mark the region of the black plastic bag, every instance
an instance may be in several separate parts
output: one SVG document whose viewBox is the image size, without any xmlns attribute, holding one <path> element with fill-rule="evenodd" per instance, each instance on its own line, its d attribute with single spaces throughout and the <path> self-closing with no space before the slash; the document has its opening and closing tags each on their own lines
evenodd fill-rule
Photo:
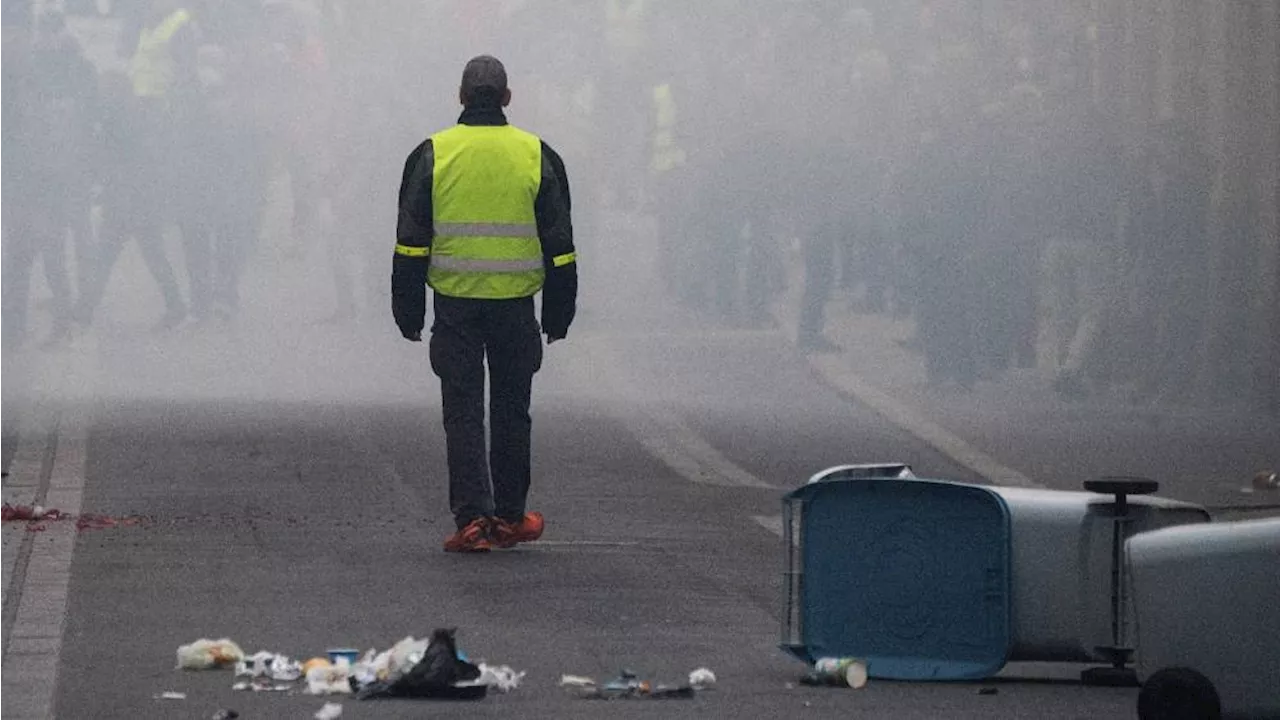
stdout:
<svg viewBox="0 0 1280 720">
<path fill-rule="evenodd" d="M 455 638 L 456 628 L 435 629 L 423 657 L 407 672 L 394 681 L 372 683 L 358 690 L 355 695 L 358 700 L 381 698 L 407 698 L 473 700 L 486 697 L 487 685 L 458 685 L 477 680 L 480 676 L 479 667 L 459 658 Z"/>
</svg>

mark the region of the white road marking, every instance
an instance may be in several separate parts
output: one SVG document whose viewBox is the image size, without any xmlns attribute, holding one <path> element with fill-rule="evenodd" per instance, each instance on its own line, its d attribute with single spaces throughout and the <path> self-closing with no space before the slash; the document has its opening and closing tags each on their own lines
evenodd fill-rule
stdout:
<svg viewBox="0 0 1280 720">
<path fill-rule="evenodd" d="M 5 541 L 31 543 L 22 578 L 16 578 L 9 557 L 18 552 L 6 553 L 5 601 L 18 603 L 3 658 L 1 694 L 6 718 L 54 718 L 54 705 L 77 528 L 74 519 L 45 522 L 43 531 L 18 536 L 6 531 Z M 47 483 L 39 482 L 50 438 L 42 411 L 36 410 L 35 434 L 25 435 L 10 472 L 15 492 L 22 488 L 39 504 L 75 516 L 81 512 L 86 467 L 87 441 L 90 418 L 84 399 L 68 399 L 62 393 L 69 388 L 83 392 L 91 387 L 90 371 L 97 358 L 91 347 L 66 348 L 42 367 L 42 373 L 31 387 L 39 409 L 44 403 L 68 400 L 53 417 L 57 429 Z"/>
<path fill-rule="evenodd" d="M 771 515 L 767 516 L 761 515 L 755 515 L 752 519 L 767 530 L 781 538 L 783 534 L 783 524 L 781 515 Z"/>
<path fill-rule="evenodd" d="M 892 423 L 900 427 L 945 455 L 958 464 L 985 478 L 992 484 L 1012 487 L 1041 488 L 1045 486 L 1002 464 L 994 458 L 978 450 L 945 428 L 927 419 L 865 381 L 847 365 L 839 354 L 809 356 L 810 365 L 831 384 L 856 398 Z"/>
<path fill-rule="evenodd" d="M 655 407 L 647 408 L 639 407 L 636 413 L 623 419 L 629 430 L 651 455 L 661 460 L 676 472 L 692 482 L 709 485 L 731 487 L 748 487 L 777 490 L 775 486 L 760 479 L 731 461 L 702 438 L 677 414 Z"/>
<path fill-rule="evenodd" d="M 586 379 L 587 387 L 606 389 L 609 397 L 615 400 L 620 397 L 626 402 L 622 410 L 613 412 L 615 416 L 652 456 L 660 460 L 680 476 L 694 483 L 725 487 L 745 487 L 776 490 L 776 486 L 757 477 L 732 461 L 706 441 L 677 414 L 641 395 L 642 390 L 618 369 L 624 365 L 617 351 L 607 342 L 587 342 L 583 344 L 590 359 L 579 354 L 569 355 L 574 377 Z M 616 401 L 608 404 L 611 408 L 618 408 Z"/>
</svg>

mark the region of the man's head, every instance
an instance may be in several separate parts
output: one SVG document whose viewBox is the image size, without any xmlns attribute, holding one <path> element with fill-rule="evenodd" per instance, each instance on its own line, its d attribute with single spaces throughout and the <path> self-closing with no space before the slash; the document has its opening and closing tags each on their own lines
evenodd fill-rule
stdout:
<svg viewBox="0 0 1280 720">
<path fill-rule="evenodd" d="M 497 59 L 487 54 L 472 58 L 465 66 L 459 92 L 460 101 L 466 108 L 493 109 L 507 106 L 512 98 L 507 83 L 507 76 L 503 64 Z"/>
</svg>

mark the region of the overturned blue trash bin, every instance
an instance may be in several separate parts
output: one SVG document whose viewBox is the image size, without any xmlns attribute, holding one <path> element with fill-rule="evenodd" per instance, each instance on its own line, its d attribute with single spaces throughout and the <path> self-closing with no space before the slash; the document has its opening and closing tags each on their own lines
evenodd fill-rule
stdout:
<svg viewBox="0 0 1280 720">
<path fill-rule="evenodd" d="M 956 483 L 869 477 L 810 483 L 787 495 L 784 507 L 784 537 L 788 542 L 783 648 L 809 663 L 822 656 L 855 656 L 865 661 L 872 677 L 910 680 L 983 678 L 1001 669 L 1011 647 L 1009 511 L 1002 497 L 986 488 Z"/>
<path fill-rule="evenodd" d="M 1110 662 L 1131 621 L 1132 607 L 1127 597 L 1114 598 L 1112 550 L 1116 523 L 1114 498 L 1093 493 L 980 486 L 915 477 L 907 465 L 896 464 L 839 466 L 820 473 L 784 497 L 785 590 L 782 649 L 807 662 L 826 655 L 866 659 L 871 677 L 907 680 L 957 680 L 990 677 L 1011 660 Z M 1145 495 L 1131 499 L 1119 530 L 1125 536 L 1166 526 L 1209 521 L 1203 507 Z"/>
</svg>

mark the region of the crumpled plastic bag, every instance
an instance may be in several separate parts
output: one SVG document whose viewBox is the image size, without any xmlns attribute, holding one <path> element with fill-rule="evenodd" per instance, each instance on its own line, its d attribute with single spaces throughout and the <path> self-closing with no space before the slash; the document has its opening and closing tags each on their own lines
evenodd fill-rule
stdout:
<svg viewBox="0 0 1280 720">
<path fill-rule="evenodd" d="M 180 646 L 177 650 L 177 669 L 201 670 L 234 666 L 245 659 L 244 651 L 235 643 L 227 638 L 215 640 L 202 638 L 190 644 Z"/>
<path fill-rule="evenodd" d="M 505 693 L 517 688 L 527 673 L 523 671 L 518 672 L 506 665 L 494 666 L 481 662 L 478 666 L 480 674 L 476 680 L 466 684 L 484 685 L 495 688 Z"/>
<path fill-rule="evenodd" d="M 380 673 L 379 679 L 388 680 L 393 680 L 410 671 L 425 655 L 430 643 L 428 639 L 416 639 L 412 636 L 407 636 L 386 651 L 375 658 L 373 664 L 376 672 L 381 668 L 386 673 Z"/>
<path fill-rule="evenodd" d="M 480 699 L 486 696 L 488 685 L 473 683 L 482 676 L 479 667 L 460 658 L 455 641 L 456 628 L 435 629 L 423 656 L 405 672 L 395 678 L 372 683 L 360 689 L 356 694 L 356 698 L 362 700 L 392 697 L 434 699 Z M 411 654 L 404 654 L 406 663 Z M 393 664 L 396 653 L 392 652 Z"/>
</svg>

